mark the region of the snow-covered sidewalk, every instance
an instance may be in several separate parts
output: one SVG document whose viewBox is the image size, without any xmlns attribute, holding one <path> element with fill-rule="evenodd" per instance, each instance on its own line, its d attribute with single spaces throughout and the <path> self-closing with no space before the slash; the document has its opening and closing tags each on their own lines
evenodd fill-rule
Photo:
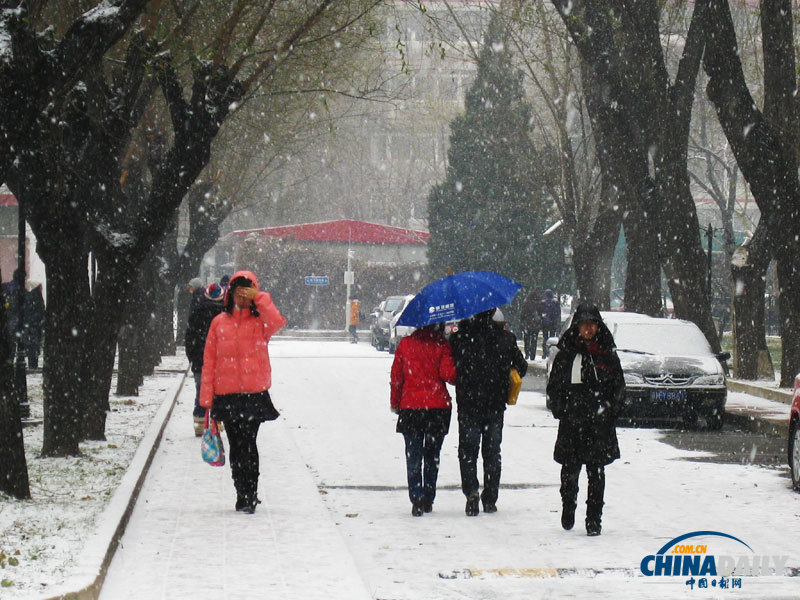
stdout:
<svg viewBox="0 0 800 600">
<path fill-rule="evenodd" d="M 197 598 L 201 597 L 255 599 L 370 598 L 346 547 L 320 498 L 318 491 L 284 420 L 263 425 L 259 439 L 262 474 L 259 489 L 261 503 L 255 516 L 234 512 L 235 494 L 228 467 L 212 469 L 201 460 L 199 440 L 191 430 L 191 411 L 195 389 L 188 379 L 161 444 L 119 550 L 115 556 L 99 598 L 104 600 Z"/>
<path fill-rule="evenodd" d="M 503 480 L 497 514 L 466 518 L 459 483 L 455 418 L 443 449 L 438 494 L 433 514 L 412 518 L 406 490 L 402 437 L 394 432 L 395 418 L 388 409 L 388 376 L 392 357 L 361 343 L 273 341 L 273 398 L 283 417 L 262 426 L 259 442 L 261 457 L 260 497 L 264 501 L 254 516 L 233 512 L 235 497 L 228 468 L 216 469 L 202 463 L 190 423 L 192 389 L 182 394 L 102 590 L 103 600 L 154 598 L 174 600 L 210 596 L 229 599 L 284 598 L 295 600 L 368 598 L 417 600 L 571 598 L 667 598 L 680 597 L 797 598 L 800 594 L 800 577 L 746 577 L 741 589 L 689 589 L 681 577 L 643 577 L 639 569 L 642 559 L 676 536 L 693 531 L 722 531 L 746 541 L 757 554 L 788 556 L 788 567 L 800 567 L 800 495 L 791 492 L 784 470 L 694 461 L 701 453 L 679 450 L 661 442 L 659 429 L 619 428 L 622 459 L 608 468 L 603 536 L 587 538 L 582 525 L 585 479 L 575 529 L 565 533 L 559 524 L 558 465 L 551 459 L 557 424 L 545 409 L 542 394 L 523 392 L 518 405 L 507 411 L 503 447 Z M 712 539 L 708 545 L 718 553 L 738 550 Z"/>
</svg>

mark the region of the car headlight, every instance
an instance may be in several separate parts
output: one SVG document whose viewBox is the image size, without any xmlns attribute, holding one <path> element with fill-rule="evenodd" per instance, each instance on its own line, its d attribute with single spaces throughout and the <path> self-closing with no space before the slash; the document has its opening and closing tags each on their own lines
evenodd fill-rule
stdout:
<svg viewBox="0 0 800 600">
<path fill-rule="evenodd" d="M 709 375 L 697 377 L 694 382 L 695 385 L 711 385 L 716 386 L 724 384 L 724 376 L 721 374 L 717 374 L 713 375 Z"/>
<path fill-rule="evenodd" d="M 626 385 L 640 385 L 644 384 L 644 379 L 641 375 L 634 373 L 624 373 L 624 378 Z"/>
</svg>

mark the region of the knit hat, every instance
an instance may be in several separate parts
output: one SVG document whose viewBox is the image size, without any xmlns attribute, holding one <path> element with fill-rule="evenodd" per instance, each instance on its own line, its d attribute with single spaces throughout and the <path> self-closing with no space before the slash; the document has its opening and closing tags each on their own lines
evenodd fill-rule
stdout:
<svg viewBox="0 0 800 600">
<path fill-rule="evenodd" d="M 202 279 L 198 277 L 194 277 L 196 278 L 192 278 L 189 282 L 188 285 L 196 290 L 197 290 L 204 287 Z"/>
<path fill-rule="evenodd" d="M 223 293 L 222 287 L 216 283 L 212 283 L 206 287 L 204 294 L 205 298 L 214 301 L 221 301 Z"/>
<path fill-rule="evenodd" d="M 492 320 L 499 323 L 504 323 L 505 319 L 503 314 L 499 308 L 496 308 L 494 313 L 492 316 Z"/>
</svg>

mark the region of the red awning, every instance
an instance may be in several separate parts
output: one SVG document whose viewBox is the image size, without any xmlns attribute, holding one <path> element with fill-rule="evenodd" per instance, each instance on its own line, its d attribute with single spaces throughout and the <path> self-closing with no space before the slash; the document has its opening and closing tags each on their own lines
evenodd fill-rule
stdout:
<svg viewBox="0 0 800 600">
<path fill-rule="evenodd" d="M 0 206 L 5 207 L 14 207 L 18 206 L 17 200 L 14 195 L 10 193 L 7 187 L 4 185 L 0 187 Z"/>
<path fill-rule="evenodd" d="M 236 237 L 245 237 L 252 234 L 281 239 L 290 239 L 303 241 L 324 242 L 335 242 L 404 244 L 425 245 L 430 236 L 428 232 L 347 219 L 331 221 L 234 231 L 232 235 Z"/>
</svg>

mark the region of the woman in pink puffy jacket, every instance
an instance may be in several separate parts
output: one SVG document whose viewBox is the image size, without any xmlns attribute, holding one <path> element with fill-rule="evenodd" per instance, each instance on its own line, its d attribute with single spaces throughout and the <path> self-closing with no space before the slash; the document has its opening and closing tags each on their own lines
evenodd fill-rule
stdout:
<svg viewBox="0 0 800 600">
<path fill-rule="evenodd" d="M 236 510 L 252 514 L 258 502 L 257 491 L 259 472 L 259 457 L 256 441 L 261 422 L 277 419 L 279 414 L 272 403 L 268 390 L 271 385 L 271 371 L 268 349 L 269 339 L 287 322 L 272 302 L 270 294 L 259 290 L 256 276 L 250 271 L 239 271 L 232 276 L 225 295 L 224 311 L 213 319 L 206 339 L 201 380 L 200 405 L 211 409 L 211 417 L 224 423 L 230 447 L 229 456 L 233 481 L 237 492 Z"/>
</svg>

